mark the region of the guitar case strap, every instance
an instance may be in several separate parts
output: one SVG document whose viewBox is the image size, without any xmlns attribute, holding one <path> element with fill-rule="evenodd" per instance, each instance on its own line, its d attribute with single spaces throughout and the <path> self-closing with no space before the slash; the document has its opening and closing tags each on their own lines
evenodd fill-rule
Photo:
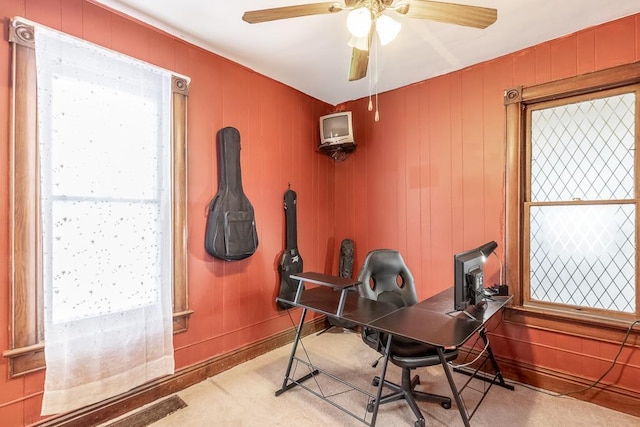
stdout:
<svg viewBox="0 0 640 427">
<path fill-rule="evenodd" d="M 286 247 L 281 257 L 279 265 L 280 280 L 279 297 L 292 301 L 294 300 L 299 281 L 290 279 L 291 274 L 303 273 L 303 261 L 297 247 L 297 193 L 289 188 L 284 194 L 284 207 L 286 226 Z M 288 304 L 278 302 L 279 309 L 286 309 L 292 307 Z"/>
<path fill-rule="evenodd" d="M 241 260 L 250 256 L 257 250 L 258 240 L 253 206 L 245 194 L 242 186 L 240 160 L 240 132 L 235 128 L 229 126 L 219 130 L 217 134 L 219 181 L 218 191 L 209 204 L 205 235 L 205 250 L 213 257 L 227 261 Z"/>
</svg>

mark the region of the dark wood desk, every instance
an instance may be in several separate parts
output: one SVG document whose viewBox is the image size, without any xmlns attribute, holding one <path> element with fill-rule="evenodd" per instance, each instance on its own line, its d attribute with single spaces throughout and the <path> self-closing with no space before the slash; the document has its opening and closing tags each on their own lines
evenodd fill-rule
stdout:
<svg viewBox="0 0 640 427">
<path fill-rule="evenodd" d="M 367 299 L 360 297 L 355 288 L 347 292 L 342 305 L 341 316 L 338 316 L 337 311 L 342 297 L 341 293 L 326 287 L 317 287 L 303 292 L 297 306 L 304 308 L 330 316 L 342 318 L 362 326 L 367 326 L 375 320 L 398 310 L 398 308 L 392 304 L 385 303 Z"/>
<path fill-rule="evenodd" d="M 438 347 L 456 347 L 460 346 L 482 327 L 482 322 L 470 319 L 466 316 L 450 316 L 446 314 L 423 309 L 415 305 L 397 310 L 368 324 L 367 327 L 394 335 L 403 337 Z"/>
<path fill-rule="evenodd" d="M 485 324 L 511 300 L 513 296 L 495 296 L 485 299 L 486 305 L 482 311 L 471 307 L 467 313 L 451 311 L 454 299 L 453 288 L 449 288 L 413 306 L 396 311 L 371 323 L 369 327 L 375 328 L 391 334 L 398 335 L 435 346 L 458 408 L 465 426 L 469 426 L 469 421 L 484 399 L 493 384 L 512 390 L 513 386 L 505 382 L 497 362 L 494 356 L 486 334 Z M 444 349 L 448 347 L 460 347 L 478 332 L 485 345 L 486 354 L 477 365 L 475 369 L 452 368 L 456 372 L 468 375 L 469 379 L 459 389 L 455 384 L 451 367 L 444 358 Z M 480 399 L 469 413 L 462 398 L 462 393 L 474 378 L 487 382 L 489 386 L 483 391 Z M 481 372 L 487 362 L 491 364 L 493 375 L 487 375 Z M 423 325 L 429 325 L 428 329 Z"/>
<path fill-rule="evenodd" d="M 464 424 L 469 427 L 469 421 L 486 395 L 488 388 L 469 415 L 460 394 L 474 377 L 490 382 L 490 386 L 495 384 L 514 389 L 505 383 L 487 339 L 484 324 L 510 301 L 511 297 L 494 297 L 488 301 L 485 311 L 475 312 L 475 320 L 460 312 L 450 312 L 453 305 L 453 289 L 448 289 L 413 306 L 398 308 L 392 305 L 359 297 L 357 287 L 360 283 L 354 280 L 330 276 L 317 273 L 301 273 L 290 278 L 300 281 L 294 301 L 277 300 L 303 309 L 282 387 L 275 393 L 278 395 L 318 374 L 320 369 L 297 358 L 296 351 L 307 310 L 343 319 L 365 327 L 387 333 L 386 349 L 381 371 L 379 385 L 375 396 L 358 389 L 374 402 L 371 421 L 368 421 L 331 402 L 335 406 L 353 416 L 367 425 L 374 426 L 387 367 L 389 350 L 392 336 L 400 336 L 432 345 L 437 348 L 439 357 L 446 375 Z M 489 359 L 496 373 L 492 379 L 479 375 L 478 368 L 472 372 L 459 371 L 470 375 L 469 381 L 459 389 L 454 382 L 450 367 L 444 356 L 444 348 L 459 347 L 477 333 L 482 337 L 488 352 L 482 365 Z M 290 378 L 291 370 L 294 359 L 306 364 L 311 368 L 310 373 L 298 379 Z M 304 282 L 322 285 L 311 289 L 304 289 Z M 326 401 L 325 397 L 307 389 Z"/>
<path fill-rule="evenodd" d="M 417 307 L 435 312 L 452 314 L 458 317 L 464 316 L 464 314 L 460 312 L 452 312 L 454 297 L 453 287 L 446 289 L 435 295 L 415 305 Z M 484 311 L 472 311 L 472 314 L 475 315 L 476 319 L 484 323 L 485 323 L 491 318 L 507 304 L 511 301 L 512 296 L 498 296 L 496 295 L 486 300 L 487 305 Z"/>
</svg>

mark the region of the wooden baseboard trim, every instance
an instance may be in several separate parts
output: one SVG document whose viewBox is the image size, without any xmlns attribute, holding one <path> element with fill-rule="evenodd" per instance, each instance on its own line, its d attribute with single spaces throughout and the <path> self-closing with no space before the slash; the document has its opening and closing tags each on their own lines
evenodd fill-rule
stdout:
<svg viewBox="0 0 640 427">
<path fill-rule="evenodd" d="M 511 380 L 556 393 L 571 393 L 570 397 L 585 401 L 621 412 L 640 417 L 640 392 L 633 391 L 612 385 L 598 384 L 592 387 L 593 381 L 589 381 L 579 377 L 502 357 L 495 356 L 503 376 L 507 381 Z M 473 360 L 478 354 L 477 350 L 470 351 L 465 348 L 460 350 L 461 359 Z M 571 392 L 587 389 L 576 394 Z"/>
<path fill-rule="evenodd" d="M 180 370 L 172 375 L 143 385 L 123 394 L 107 400 L 54 418 L 49 418 L 33 425 L 40 427 L 86 427 L 95 426 L 113 419 L 154 401 L 177 392 L 242 363 L 292 342 L 295 336 L 295 330 L 290 329 L 273 336 L 233 351 Z M 302 336 L 309 335 L 325 329 L 327 326 L 326 317 L 321 317 L 304 324 Z"/>
<path fill-rule="evenodd" d="M 296 331 L 288 330 L 276 335 L 228 353 L 180 370 L 171 376 L 146 384 L 114 398 L 57 417 L 44 420 L 34 425 L 40 427 L 90 427 L 109 421 L 154 401 L 177 392 L 242 363 L 292 342 Z M 497 356 L 497 360 L 505 379 L 515 381 L 558 393 L 565 393 L 584 388 L 592 384 L 582 378 Z M 635 416 L 640 416 L 640 393 L 611 385 L 599 384 L 583 392 L 572 394 L 572 397 Z M 305 336 L 318 332 L 327 327 L 326 318 L 322 317 L 305 324 L 301 335 Z M 472 360 L 478 353 L 464 348 L 460 350 L 462 359 Z"/>
</svg>

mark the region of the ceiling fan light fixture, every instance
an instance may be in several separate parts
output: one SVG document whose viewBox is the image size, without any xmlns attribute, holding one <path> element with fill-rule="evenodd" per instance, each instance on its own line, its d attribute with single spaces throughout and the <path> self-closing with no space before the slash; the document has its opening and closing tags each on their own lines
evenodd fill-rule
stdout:
<svg viewBox="0 0 640 427">
<path fill-rule="evenodd" d="M 362 51 L 366 51 L 369 49 L 368 42 L 368 36 L 366 35 L 362 37 L 358 37 L 352 36 L 351 37 L 347 44 L 350 47 L 358 49 Z"/>
<path fill-rule="evenodd" d="M 376 30 L 382 46 L 386 45 L 395 39 L 399 33 L 401 28 L 401 23 L 395 20 L 390 17 L 385 15 L 382 15 L 377 18 L 376 23 Z"/>
<path fill-rule="evenodd" d="M 410 8 L 410 4 L 405 2 L 401 2 L 392 7 L 398 14 L 406 15 L 408 12 Z"/>
<path fill-rule="evenodd" d="M 366 7 L 360 7 L 350 11 L 347 17 L 347 28 L 351 34 L 353 36 L 357 38 L 363 37 L 368 35 L 372 20 L 371 11 Z"/>
</svg>

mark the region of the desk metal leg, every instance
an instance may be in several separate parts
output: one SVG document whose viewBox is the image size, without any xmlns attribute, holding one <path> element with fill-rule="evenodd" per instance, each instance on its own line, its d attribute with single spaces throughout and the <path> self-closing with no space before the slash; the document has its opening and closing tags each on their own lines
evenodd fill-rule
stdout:
<svg viewBox="0 0 640 427">
<path fill-rule="evenodd" d="M 387 341 L 385 349 L 385 353 L 382 367 L 376 396 L 375 401 L 373 408 L 371 421 L 369 425 L 372 427 L 374 427 L 376 420 L 381 398 L 384 385 L 384 381 L 386 376 L 386 372 L 388 364 L 388 360 L 390 351 L 390 346 L 392 338 L 392 334 L 387 334 Z"/>
<path fill-rule="evenodd" d="M 496 375 L 498 381 L 497 385 L 506 388 L 510 390 L 514 390 L 514 386 L 505 382 L 501 372 L 498 364 L 495 358 L 490 345 L 489 346 L 488 340 L 486 336 L 486 331 L 483 326 L 479 333 L 484 342 L 487 347 L 488 356 Z"/>
<path fill-rule="evenodd" d="M 514 390 L 514 386 L 505 382 L 488 340 L 484 326 L 479 332 L 479 334 L 485 344 L 487 353 L 487 358 L 490 362 L 493 368 L 495 374 L 491 377 L 482 374 L 478 372 L 479 368 L 474 371 L 470 371 L 465 369 L 454 368 L 454 371 L 460 373 L 497 385 L 510 390 Z"/>
<path fill-rule="evenodd" d="M 437 347 L 437 351 L 438 355 L 451 389 L 453 395 L 460 413 L 463 422 L 466 427 L 470 427 L 469 418 L 467 414 L 466 409 L 463 402 L 454 380 L 452 374 L 451 370 L 445 358 L 444 353 L 444 349 L 440 347 Z"/>
<path fill-rule="evenodd" d="M 295 387 L 299 383 L 305 381 L 310 378 L 319 373 L 317 370 L 312 371 L 294 382 L 288 384 L 290 376 L 292 366 L 295 356 L 300 337 L 304 323 L 305 317 L 306 317 L 307 309 L 303 308 L 299 324 L 296 333 L 291 352 L 286 372 L 284 378 L 282 388 L 275 392 L 275 396 L 278 396 L 291 388 Z"/>
<path fill-rule="evenodd" d="M 298 379 L 291 379 L 292 368 L 294 360 L 297 359 L 296 354 L 299 341 L 300 343 L 302 329 L 306 315 L 307 309 L 303 308 L 300 321 L 297 329 L 283 382 L 282 387 L 275 392 L 275 396 L 279 396 L 286 391 L 298 385 L 320 398 L 371 427 L 375 426 L 379 405 L 381 399 L 388 362 L 392 335 L 388 335 L 385 349 L 385 353 L 380 375 L 380 380 L 375 397 L 371 394 L 340 379 L 323 370 L 315 368 L 312 371 Z M 326 396 L 322 391 L 318 392 L 306 387 L 301 383 L 315 376 L 320 374 L 321 372 L 349 387 L 368 396 L 368 402 L 367 411 L 372 413 L 370 422 L 367 422 L 366 417 L 362 417 L 341 406 Z M 300 361 L 306 365 L 312 367 L 314 365 Z"/>
</svg>

